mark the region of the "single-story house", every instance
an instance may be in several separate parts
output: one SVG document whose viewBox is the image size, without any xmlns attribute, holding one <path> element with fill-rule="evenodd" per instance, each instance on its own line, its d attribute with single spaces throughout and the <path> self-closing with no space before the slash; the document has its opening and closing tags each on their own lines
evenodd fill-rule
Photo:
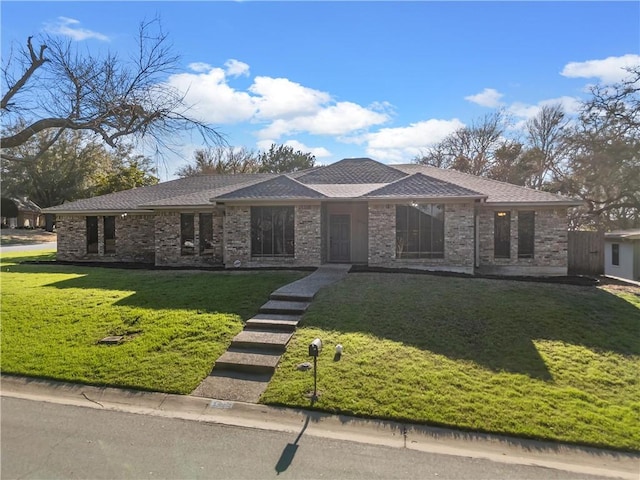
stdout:
<svg viewBox="0 0 640 480">
<path fill-rule="evenodd" d="M 567 209 L 581 204 L 576 200 L 450 170 L 415 164 L 386 165 L 368 158 L 348 158 L 333 164 L 287 174 L 200 175 L 68 203 L 44 210 L 57 215 L 58 259 L 63 261 L 144 262 L 159 266 L 290 267 L 314 267 L 328 262 L 361 264 L 373 267 L 406 268 L 473 273 L 515 275 L 567 275 Z"/>
<path fill-rule="evenodd" d="M 44 216 L 40 207 L 26 197 L 17 198 L 1 197 L 1 221 L 2 225 L 11 228 L 35 228 L 44 226 Z"/>
<path fill-rule="evenodd" d="M 621 230 L 605 233 L 605 263 L 604 270 L 606 276 L 635 281 L 640 281 L 640 229 L 634 229 L 632 230 Z"/>
</svg>

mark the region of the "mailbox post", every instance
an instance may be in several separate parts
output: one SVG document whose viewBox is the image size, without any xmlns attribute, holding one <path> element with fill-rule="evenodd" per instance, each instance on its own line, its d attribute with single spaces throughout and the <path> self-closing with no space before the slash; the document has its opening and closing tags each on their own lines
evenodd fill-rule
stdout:
<svg viewBox="0 0 640 480">
<path fill-rule="evenodd" d="M 309 356 L 313 356 L 314 362 L 314 390 L 312 398 L 313 401 L 317 400 L 317 358 L 321 351 L 323 346 L 321 339 L 317 338 L 308 346 Z"/>
</svg>

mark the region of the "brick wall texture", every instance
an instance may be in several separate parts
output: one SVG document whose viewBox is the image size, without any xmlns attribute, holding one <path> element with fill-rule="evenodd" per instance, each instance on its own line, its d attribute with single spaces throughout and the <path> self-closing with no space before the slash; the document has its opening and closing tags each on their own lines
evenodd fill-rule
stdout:
<svg viewBox="0 0 640 480">
<path fill-rule="evenodd" d="M 321 229 L 321 205 L 295 206 L 295 254 L 291 257 L 251 257 L 251 206 L 227 206 L 225 212 L 218 210 L 206 212 L 159 212 L 142 215 L 115 215 L 116 235 L 116 254 L 104 254 L 104 217 L 98 215 L 98 254 L 87 254 L 86 217 L 78 215 L 57 215 L 58 260 L 150 263 L 160 266 L 222 266 L 233 269 L 239 260 L 241 267 L 278 267 L 319 266 L 324 256 Z M 511 209 L 511 256 L 505 259 L 494 258 L 494 209 L 476 206 L 472 203 L 445 203 L 445 253 L 443 259 L 396 259 L 395 204 L 371 203 L 368 207 L 368 265 L 373 266 L 461 271 L 473 274 L 475 259 L 475 217 L 478 216 L 478 271 L 482 273 L 553 275 L 566 274 L 567 256 L 567 217 L 565 209 L 543 208 L 535 212 L 534 258 L 518 259 L 518 209 Z M 191 213 L 194 217 L 194 249 L 187 255 L 180 244 L 180 213 Z M 205 250 L 200 249 L 200 213 L 212 216 L 213 231 L 212 242 Z"/>
</svg>

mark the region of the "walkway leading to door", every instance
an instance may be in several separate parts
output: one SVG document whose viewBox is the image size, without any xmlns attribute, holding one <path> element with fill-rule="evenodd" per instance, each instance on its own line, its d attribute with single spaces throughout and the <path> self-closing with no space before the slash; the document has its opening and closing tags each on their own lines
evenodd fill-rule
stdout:
<svg viewBox="0 0 640 480">
<path fill-rule="evenodd" d="M 320 267 L 308 276 L 280 288 L 272 293 L 268 302 L 260 308 L 260 313 L 246 322 L 245 329 L 234 338 L 229 349 L 217 360 L 211 373 L 191 394 L 197 396 L 225 400 L 257 403 L 268 384 L 286 347 L 303 315 L 319 290 L 344 278 L 352 266 L 347 264 L 327 264 Z"/>
</svg>

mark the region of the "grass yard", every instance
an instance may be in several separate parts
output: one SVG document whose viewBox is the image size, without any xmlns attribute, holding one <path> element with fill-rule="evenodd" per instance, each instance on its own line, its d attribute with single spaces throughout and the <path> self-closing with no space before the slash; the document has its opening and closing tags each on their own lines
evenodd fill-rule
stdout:
<svg viewBox="0 0 640 480">
<path fill-rule="evenodd" d="M 326 346 L 318 361 L 318 389 L 320 396 L 313 408 L 340 413 L 410 421 L 489 432 L 640 451 L 640 289 L 599 288 L 492 280 L 452 278 L 423 275 L 360 273 L 320 292 L 305 316 L 261 401 L 268 404 L 309 407 L 309 399 L 303 395 L 313 389 L 313 373 L 298 371 L 296 365 L 309 360 L 306 345 L 319 336 Z M 345 348 L 341 360 L 334 360 L 334 346 L 340 342 Z"/>
<path fill-rule="evenodd" d="M 256 314 L 271 292 L 281 286 L 302 277 L 304 273 L 288 272 L 259 272 L 152 271 L 37 264 L 17 264 L 23 260 L 32 259 L 43 260 L 55 258 L 53 253 L 3 254 L 0 278 L 2 315 L 1 324 L 2 372 L 86 383 L 177 393 L 190 393 L 209 373 L 215 361 L 228 347 L 232 338 L 243 329 L 243 321 Z M 125 342 L 117 346 L 97 345 L 98 340 L 110 335 L 125 335 Z"/>
</svg>

